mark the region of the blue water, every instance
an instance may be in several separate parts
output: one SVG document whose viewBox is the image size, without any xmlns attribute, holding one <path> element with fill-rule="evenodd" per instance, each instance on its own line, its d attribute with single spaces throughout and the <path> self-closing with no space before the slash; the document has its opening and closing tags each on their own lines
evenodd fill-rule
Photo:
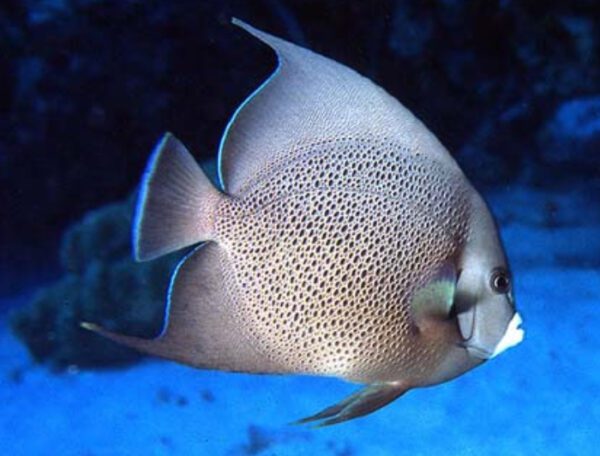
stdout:
<svg viewBox="0 0 600 456">
<path fill-rule="evenodd" d="M 0 8 L 0 70 L 8 76 L 0 91 L 1 264 L 0 269 L 0 439 L 4 453 L 15 455 L 434 455 L 596 455 L 600 423 L 600 45 L 595 19 L 598 7 L 586 1 L 540 7 L 519 2 L 380 2 L 376 6 L 350 1 L 343 8 L 334 2 L 203 2 L 54 0 L 34 2 L 7 1 Z M 129 273 L 128 199 L 134 191 L 153 143 L 167 129 L 181 137 L 213 177 L 220 136 L 234 108 L 273 70 L 274 57 L 228 23 L 232 15 L 341 61 L 376 81 L 416 113 L 448 147 L 495 213 L 512 268 L 517 306 L 524 319 L 525 341 L 498 357 L 446 384 L 414 390 L 370 416 L 318 430 L 288 424 L 349 396 L 358 386 L 330 378 L 235 374 L 198 370 L 152 358 L 136 359 L 81 338 L 75 323 L 96 305 L 135 328 L 152 330 L 152 311 L 128 313 L 113 305 L 117 296 L 130 296 L 142 305 L 154 283 L 141 290 L 136 281 L 161 276 L 159 272 Z M 37 323 L 26 331 L 15 330 L 15 313 Z M 50 305 L 32 306 L 43 295 Z"/>
</svg>

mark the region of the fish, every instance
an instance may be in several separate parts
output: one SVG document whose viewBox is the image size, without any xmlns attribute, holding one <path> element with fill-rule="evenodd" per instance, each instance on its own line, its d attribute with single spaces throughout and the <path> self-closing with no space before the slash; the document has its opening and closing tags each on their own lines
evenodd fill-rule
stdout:
<svg viewBox="0 0 600 456">
<path fill-rule="evenodd" d="M 87 321 L 81 326 L 143 352 L 199 368 L 248 373 L 330 375 L 364 387 L 349 397 L 295 423 L 327 426 L 364 416 L 394 401 L 411 389 L 446 382 L 486 362 L 523 340 L 522 320 L 515 307 L 510 269 L 494 218 L 480 194 L 476 191 L 445 147 L 410 111 L 378 85 L 344 65 L 234 19 L 233 23 L 273 49 L 279 61 L 275 72 L 242 103 L 227 124 L 218 151 L 218 186 L 212 184 L 186 147 L 173 135 L 167 132 L 154 149 L 143 176 L 132 230 L 134 258 L 144 262 L 187 247 L 191 248 L 173 272 L 168 291 L 164 328 L 158 337 L 150 339 L 115 333 Z"/>
</svg>

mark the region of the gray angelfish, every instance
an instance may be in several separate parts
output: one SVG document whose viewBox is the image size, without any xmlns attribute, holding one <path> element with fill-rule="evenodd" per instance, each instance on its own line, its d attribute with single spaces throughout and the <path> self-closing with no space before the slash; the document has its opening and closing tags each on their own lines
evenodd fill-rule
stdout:
<svg viewBox="0 0 600 456">
<path fill-rule="evenodd" d="M 201 368 L 257 373 L 298 373 L 333 376 L 368 385 L 363 390 L 301 422 L 319 421 L 324 426 L 371 413 L 413 388 L 445 382 L 477 366 L 522 340 L 521 319 L 514 307 L 509 269 L 493 219 L 486 205 L 440 142 L 416 117 L 380 87 L 341 64 L 234 20 L 235 24 L 276 50 L 279 67 L 236 111 L 226 129 L 219 149 L 219 173 L 222 191 L 212 185 L 185 147 L 168 133 L 154 150 L 143 179 L 134 226 L 135 259 L 146 261 L 193 244 L 204 242 L 178 264 L 171 280 L 164 331 L 158 338 L 150 340 L 112 333 L 88 322 L 82 325 L 114 340 L 145 352 Z"/>
</svg>

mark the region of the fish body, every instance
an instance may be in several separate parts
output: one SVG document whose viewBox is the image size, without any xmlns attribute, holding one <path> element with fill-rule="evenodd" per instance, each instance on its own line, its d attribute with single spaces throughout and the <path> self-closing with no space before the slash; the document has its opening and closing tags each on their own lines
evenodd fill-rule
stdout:
<svg viewBox="0 0 600 456">
<path fill-rule="evenodd" d="M 261 373 L 298 373 L 334 376 L 368 385 L 363 391 L 301 422 L 319 421 L 330 425 L 372 412 L 412 388 L 446 381 L 478 365 L 521 340 L 520 319 L 514 308 L 507 262 L 491 213 L 448 152 L 420 121 L 382 89 L 347 67 L 234 20 L 236 24 L 273 48 L 279 57 L 279 68 L 235 113 L 225 132 L 219 151 L 220 191 L 211 184 L 182 144 L 168 133 L 157 146 L 144 175 L 134 226 L 134 253 L 138 260 L 146 260 L 204 241 L 177 266 L 170 285 L 164 333 L 152 340 L 114 334 L 89 323 L 84 326 L 143 351 L 202 368 Z"/>
<path fill-rule="evenodd" d="M 407 150 L 400 144 L 375 138 L 343 139 L 298 145 L 277 163 L 251 178 L 241 187 L 236 200 L 225 200 L 215 213 L 215 237 L 228 253 L 231 271 L 224 286 L 242 303 L 235 307 L 240 326 L 253 329 L 245 336 L 256 349 L 287 370 L 294 372 L 333 375 L 360 382 L 389 381 L 422 376 L 434 367 L 444 355 L 451 331 L 420 332 L 416 330 L 411 312 L 411 299 L 446 259 L 456 257 L 468 234 L 468 188 L 458 172 L 445 172 L 441 166 Z M 432 199 L 432 188 L 454 188 L 447 198 Z M 413 176 L 410 180 L 401 178 L 407 171 Z"/>
</svg>

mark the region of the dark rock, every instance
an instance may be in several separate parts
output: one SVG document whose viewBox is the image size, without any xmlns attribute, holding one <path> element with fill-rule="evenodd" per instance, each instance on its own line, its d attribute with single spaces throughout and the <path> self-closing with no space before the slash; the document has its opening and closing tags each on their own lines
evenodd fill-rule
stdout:
<svg viewBox="0 0 600 456">
<path fill-rule="evenodd" d="M 215 402 L 215 398 L 216 399 L 213 393 L 209 390 L 203 390 L 201 393 L 201 397 L 204 402 L 211 403 Z"/>
<path fill-rule="evenodd" d="M 130 253 L 130 229 L 132 204 L 131 199 L 119 204 L 113 204 L 89 213 L 80 221 L 67 230 L 62 242 L 61 261 L 65 269 L 65 275 L 58 282 L 38 292 L 29 305 L 21 308 L 13 313 L 11 323 L 13 330 L 26 345 L 35 360 L 49 364 L 54 369 L 61 370 L 73 365 L 80 366 L 99 366 L 120 364 L 139 359 L 140 354 L 109 341 L 80 327 L 82 321 L 94 322 L 108 329 L 129 334 L 150 337 L 155 336 L 162 326 L 165 300 L 170 274 L 180 255 L 174 254 L 155 261 L 144 263 L 134 263 Z"/>
<path fill-rule="evenodd" d="M 431 39 L 433 31 L 433 16 L 424 11 L 419 9 L 416 4 L 404 5 L 396 9 L 392 18 L 392 23 L 389 41 L 389 45 L 392 51 L 403 58 L 413 58 L 422 54 L 428 41 Z"/>
<path fill-rule="evenodd" d="M 250 425 L 247 429 L 247 437 L 248 441 L 243 447 L 244 454 L 252 456 L 257 455 L 268 449 L 273 443 L 274 439 L 267 434 L 263 429 L 255 425 Z"/>
<path fill-rule="evenodd" d="M 16 385 L 18 385 L 22 384 L 25 376 L 25 372 L 24 368 L 17 367 L 8 371 L 7 376 L 8 380 L 12 383 Z"/>
<path fill-rule="evenodd" d="M 176 401 L 176 405 L 180 407 L 184 407 L 188 405 L 189 404 L 189 400 L 184 396 L 179 396 Z"/>
<path fill-rule="evenodd" d="M 581 173 L 594 173 L 600 176 L 600 95 L 574 99 L 561 103 L 540 133 L 539 139 L 541 158 L 547 165 L 559 166 L 572 165 L 578 167 Z"/>
<path fill-rule="evenodd" d="M 171 391 L 166 387 L 160 387 L 156 394 L 156 400 L 161 403 L 165 404 L 170 403 L 173 397 L 173 395 Z"/>
<path fill-rule="evenodd" d="M 167 436 L 161 436 L 159 440 L 162 446 L 171 450 L 172 450 L 174 446 L 173 444 L 173 440 L 171 437 Z"/>
<path fill-rule="evenodd" d="M 61 264 L 65 271 L 76 274 L 82 274 L 89 265 L 95 262 L 106 263 L 128 257 L 131 251 L 130 230 L 122 229 L 131 225 L 133 202 L 111 204 L 88 213 L 76 224 L 67 229 L 62 240 L 60 252 L 60 258 Z"/>
</svg>

